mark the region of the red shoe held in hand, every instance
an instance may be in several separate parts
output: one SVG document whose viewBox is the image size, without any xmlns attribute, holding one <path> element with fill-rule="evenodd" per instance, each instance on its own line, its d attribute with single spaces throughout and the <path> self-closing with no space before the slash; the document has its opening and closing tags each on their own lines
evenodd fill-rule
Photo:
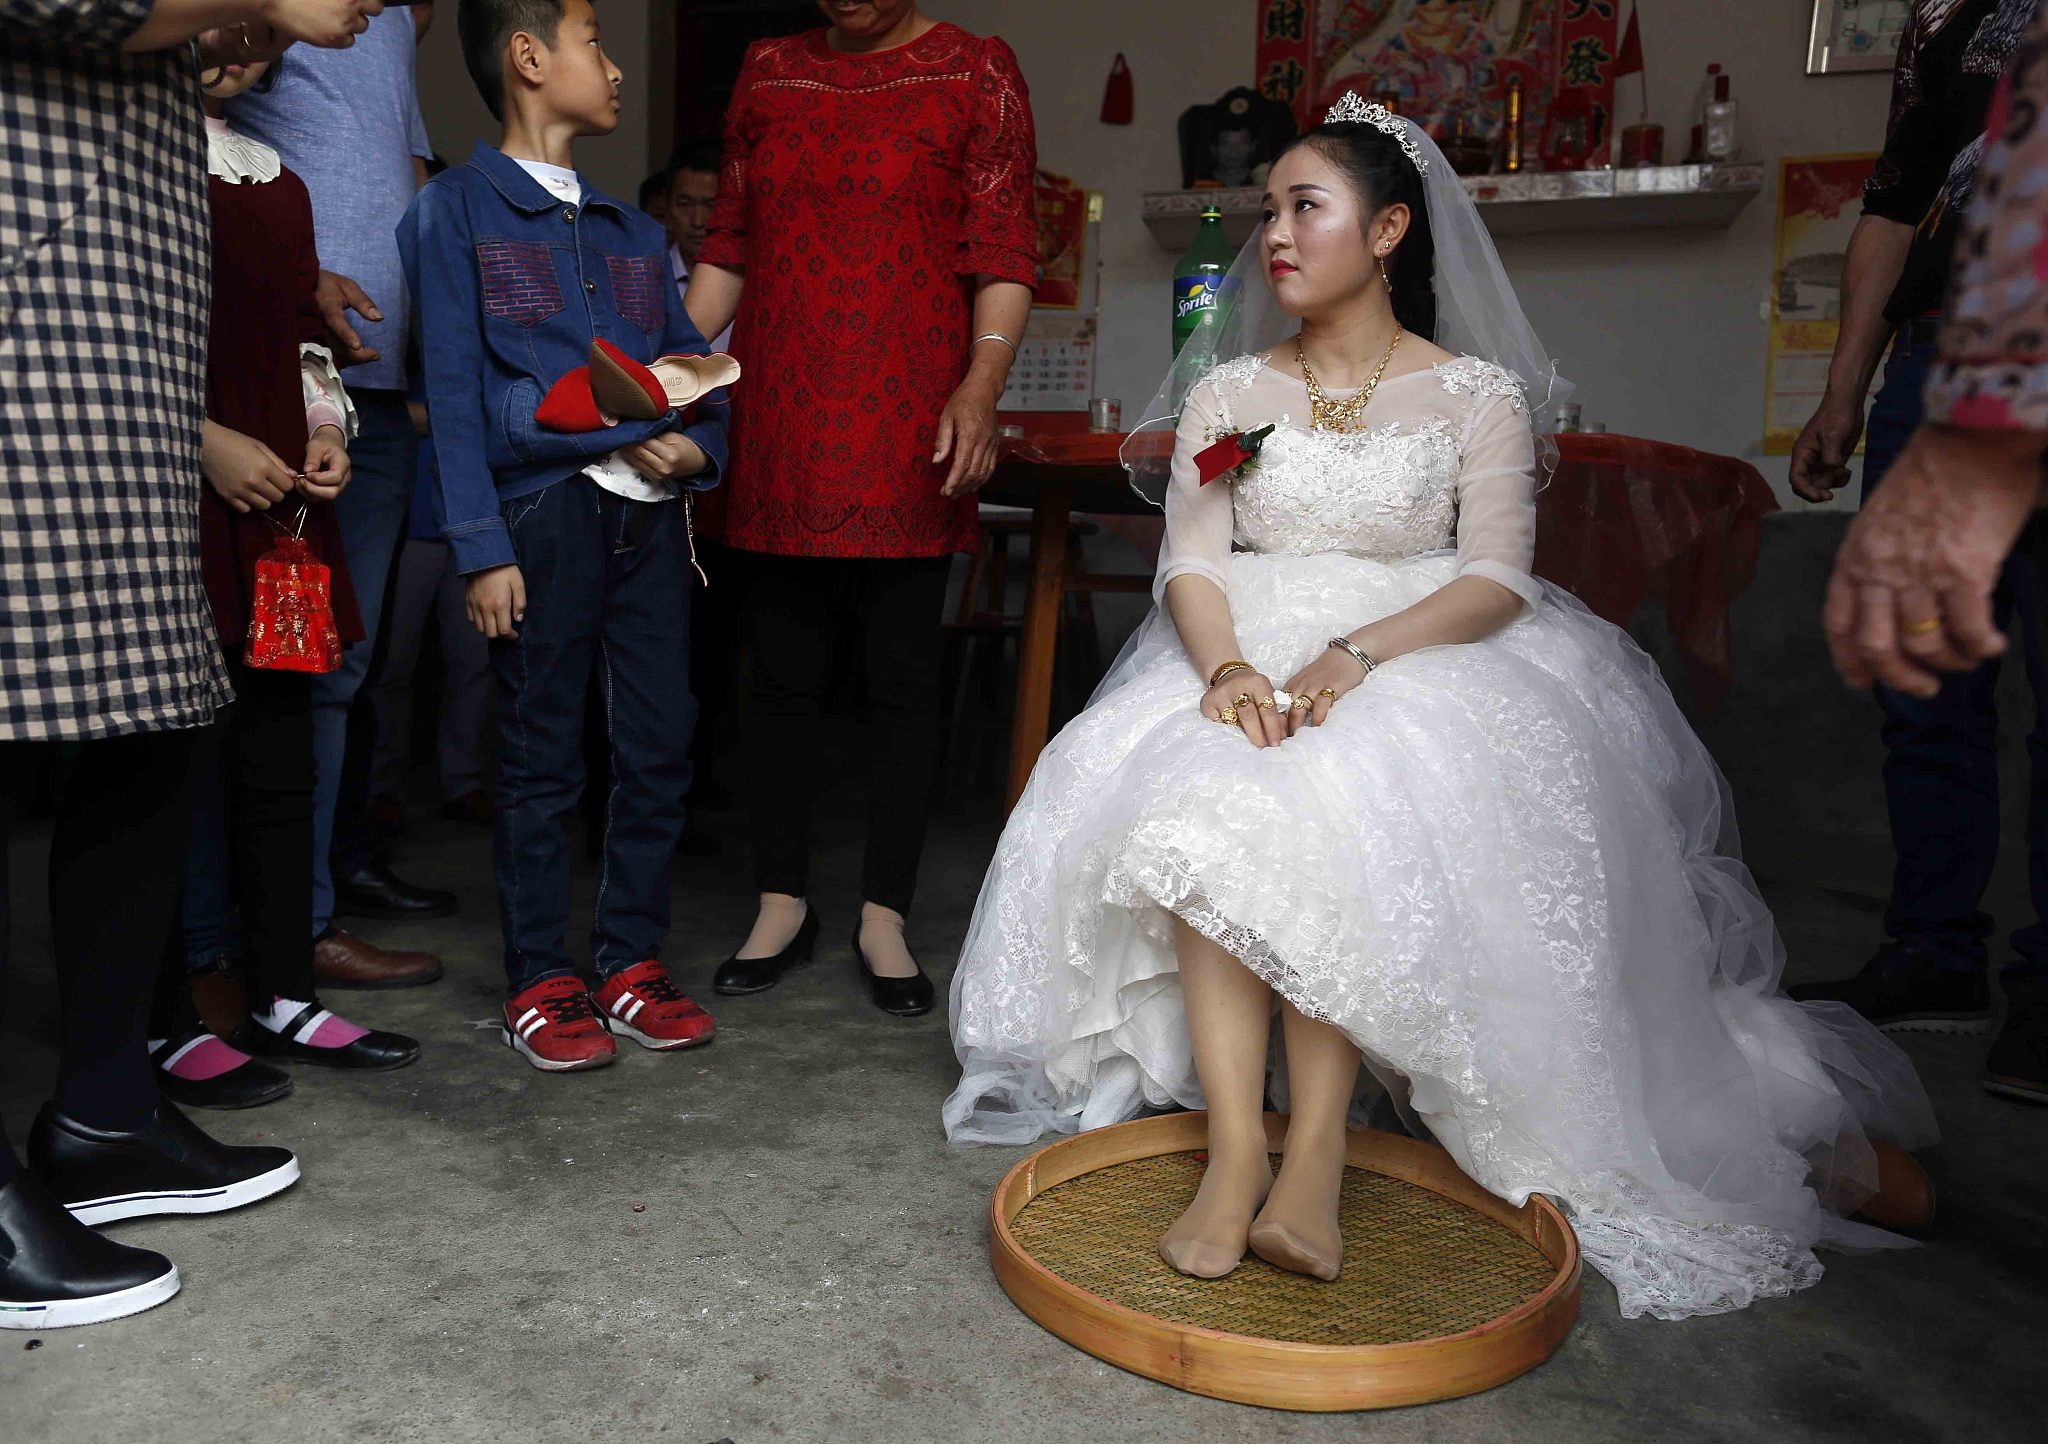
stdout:
<svg viewBox="0 0 2048 1444">
<path fill-rule="evenodd" d="M 588 433 L 617 425 L 621 419 L 653 420 L 672 410 L 681 411 L 686 424 L 692 418 L 694 405 L 711 391 L 734 384 L 742 374 L 738 362 L 726 354 L 699 356 L 670 355 L 657 358 L 651 365 L 639 363 L 608 341 L 593 340 L 587 365 L 571 371 L 552 387 L 536 413 L 536 421 L 547 429 L 568 433 Z"/>
</svg>

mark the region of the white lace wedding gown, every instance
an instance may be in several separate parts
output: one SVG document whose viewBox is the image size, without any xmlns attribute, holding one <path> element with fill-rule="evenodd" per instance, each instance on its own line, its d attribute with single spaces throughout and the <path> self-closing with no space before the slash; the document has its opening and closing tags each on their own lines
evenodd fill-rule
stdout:
<svg viewBox="0 0 2048 1444">
<path fill-rule="evenodd" d="M 1478 1182 L 1516 1203 L 1542 1191 L 1567 1206 L 1588 1259 L 1615 1283 L 1625 1315 L 1724 1312 L 1816 1281 L 1815 1245 L 1901 1242 L 1824 1210 L 1807 1180 L 1827 1156 L 1842 1187 L 1870 1174 L 1865 1133 L 1920 1147 L 1935 1135 L 1926 1096 L 1902 1053 L 1845 1007 L 1793 1004 L 1777 992 L 1783 954 L 1771 917 L 1740 861 L 1724 781 L 1645 654 L 1567 594 L 1533 579 L 1534 447 L 1523 397 L 1511 374 L 1469 357 L 1385 380 L 1353 434 L 1309 431 L 1306 389 L 1253 355 L 1221 366 L 1196 388 L 1181 419 L 1159 581 L 1200 573 L 1226 589 L 1244 655 L 1278 684 L 1324 651 L 1328 639 L 1410 606 L 1461 574 L 1486 575 L 1525 598 L 1523 616 L 1490 639 L 1395 658 L 1334 707 L 1327 723 L 1265 751 L 1198 712 L 1204 688 L 1167 617 L 1155 611 L 1086 710 L 1048 746 L 1001 838 L 952 985 L 952 1029 L 964 1076 L 943 1111 L 954 1141 L 1018 1144 L 1172 1105 L 1201 1107 L 1172 950 L 1169 912 L 1220 943 L 1304 1013 L 1337 1024 L 1363 1051 L 1373 1072 Z M 1253 471 L 1199 487 L 1191 457 L 1215 435 L 1277 422 Z"/>
</svg>

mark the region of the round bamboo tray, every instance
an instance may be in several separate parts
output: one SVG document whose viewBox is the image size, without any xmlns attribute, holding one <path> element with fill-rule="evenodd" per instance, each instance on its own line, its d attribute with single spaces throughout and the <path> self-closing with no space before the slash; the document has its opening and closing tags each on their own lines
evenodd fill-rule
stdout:
<svg viewBox="0 0 2048 1444">
<path fill-rule="evenodd" d="M 1051 1145 L 1019 1162 L 1000 1182 L 991 1205 L 991 1255 L 999 1284 L 1028 1316 L 1067 1342 L 1116 1366 L 1197 1394 L 1266 1407 L 1325 1412 L 1402 1406 L 1464 1396 L 1504 1383 L 1547 1359 L 1569 1334 L 1579 1308 L 1581 1264 L 1577 1240 L 1558 1208 L 1539 1196 L 1517 1209 L 1476 1185 L 1436 1146 L 1372 1130 L 1351 1132 L 1342 1207 L 1347 1256 L 1341 1279 L 1329 1284 L 1274 1268 L 1253 1255 L 1224 1280 L 1187 1279 L 1157 1258 L 1156 1240 L 1185 1207 L 1199 1183 L 1207 1115 L 1185 1112 L 1104 1128 Z M 1267 1115 L 1268 1140 L 1277 1153 L 1287 1120 Z"/>
</svg>

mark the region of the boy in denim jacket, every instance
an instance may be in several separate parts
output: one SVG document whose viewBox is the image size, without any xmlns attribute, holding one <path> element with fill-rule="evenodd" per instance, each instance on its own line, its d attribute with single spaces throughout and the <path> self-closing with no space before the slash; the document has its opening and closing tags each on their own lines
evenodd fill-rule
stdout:
<svg viewBox="0 0 2048 1444">
<path fill-rule="evenodd" d="M 436 515 L 466 583 L 469 615 L 490 642 L 501 708 L 494 860 L 509 986 L 503 1037 L 535 1067 L 552 1072 L 601 1067 L 615 1058 L 614 1032 L 661 1051 L 709 1042 L 714 1022 L 676 988 L 658 958 L 670 921 L 668 866 L 682 828 L 696 706 L 687 684 L 691 557 L 688 493 L 715 485 L 726 459 L 726 393 L 717 391 L 694 411 L 577 434 L 553 434 L 535 421 L 542 398 L 604 339 L 641 364 L 662 355 L 707 353 L 671 285 L 663 229 L 636 208 L 600 193 L 571 167 L 571 141 L 614 131 L 621 75 L 605 55 L 591 0 L 461 0 L 457 17 L 465 60 L 484 99 L 504 126 L 502 142 L 428 182 L 398 228 L 400 250 L 416 303 L 438 471 Z M 585 783 L 579 744 L 592 669 L 601 681 L 612 764 L 593 940 L 596 993 L 577 976 L 565 944 L 571 875 L 567 825 Z"/>
</svg>

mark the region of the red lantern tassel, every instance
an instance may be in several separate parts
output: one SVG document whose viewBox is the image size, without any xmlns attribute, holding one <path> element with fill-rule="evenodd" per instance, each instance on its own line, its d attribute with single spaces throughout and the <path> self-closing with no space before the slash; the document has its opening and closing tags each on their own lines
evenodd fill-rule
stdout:
<svg viewBox="0 0 2048 1444">
<path fill-rule="evenodd" d="M 1102 123 L 1112 125 L 1131 125 L 1134 120 L 1134 86 L 1132 73 L 1124 55 L 1117 53 L 1107 84 L 1101 115 Z"/>
</svg>

